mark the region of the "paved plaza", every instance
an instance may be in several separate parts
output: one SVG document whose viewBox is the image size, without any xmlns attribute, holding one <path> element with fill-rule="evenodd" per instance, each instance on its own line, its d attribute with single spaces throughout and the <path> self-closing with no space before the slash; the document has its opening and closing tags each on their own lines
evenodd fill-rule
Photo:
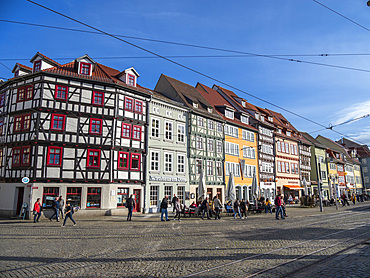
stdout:
<svg viewBox="0 0 370 278">
<path fill-rule="evenodd" d="M 274 215 L 268 214 L 252 214 L 246 219 L 234 219 L 230 216 L 224 217 L 219 221 L 194 218 L 177 221 L 161 222 L 158 214 L 152 215 L 135 214 L 132 222 L 127 222 L 123 216 L 96 217 L 89 219 L 76 217 L 77 226 L 73 226 L 69 221 L 64 229 L 59 223 L 45 219 L 35 224 L 29 220 L 0 220 L 0 277 L 337 277 L 370 277 L 370 246 L 364 243 L 370 239 L 370 201 L 345 208 L 325 207 L 323 214 L 316 208 L 288 207 L 288 217 L 284 220 L 275 220 Z"/>
</svg>

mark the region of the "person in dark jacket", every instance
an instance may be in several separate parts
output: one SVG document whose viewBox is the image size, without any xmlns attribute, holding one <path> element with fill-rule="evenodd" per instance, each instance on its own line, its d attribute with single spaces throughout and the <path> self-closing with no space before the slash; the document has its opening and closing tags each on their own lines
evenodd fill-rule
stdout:
<svg viewBox="0 0 370 278">
<path fill-rule="evenodd" d="M 64 218 L 63 213 L 63 212 L 65 205 L 64 198 L 63 200 L 61 195 L 59 198 L 59 205 L 60 203 L 59 211 L 62 219 Z"/>
<path fill-rule="evenodd" d="M 215 211 L 215 220 L 219 220 L 221 219 L 220 214 L 222 207 L 221 201 L 219 200 L 217 195 L 214 197 L 213 204 Z"/>
<path fill-rule="evenodd" d="M 238 197 L 234 203 L 234 219 L 235 219 L 237 214 L 239 215 L 240 219 L 242 219 L 240 211 L 240 203 Z"/>
<path fill-rule="evenodd" d="M 244 219 L 247 219 L 248 218 L 247 214 L 248 208 L 247 210 L 247 206 L 244 199 L 243 198 L 241 202 L 240 203 L 240 205 L 241 217 L 242 219 L 244 214 Z"/>
<path fill-rule="evenodd" d="M 174 214 L 176 209 L 175 206 L 177 198 L 175 193 L 171 201 L 172 206 L 173 210 Z"/>
<path fill-rule="evenodd" d="M 207 219 L 210 219 L 209 214 L 209 206 L 208 197 L 206 197 L 203 201 L 201 205 L 202 215 L 202 219 L 204 219 L 205 212 L 207 215 Z"/>
<path fill-rule="evenodd" d="M 133 195 L 131 194 L 129 198 L 126 201 L 126 207 L 128 208 L 128 212 L 127 221 L 131 221 L 133 209 L 134 209 L 135 203 L 134 199 L 132 197 Z"/>
<path fill-rule="evenodd" d="M 178 218 L 179 223 L 181 221 L 180 217 L 181 213 L 181 203 L 178 197 L 176 197 L 175 207 L 176 213 L 174 217 L 174 219 L 175 221 L 177 216 Z"/>
<path fill-rule="evenodd" d="M 163 199 L 160 206 L 161 210 L 161 221 L 171 221 L 168 218 L 168 196 L 166 195 Z M 163 215 L 165 215 L 165 220 L 163 219 Z"/>
<path fill-rule="evenodd" d="M 59 211 L 60 205 L 58 197 L 56 197 L 54 201 L 53 207 L 54 213 L 50 218 L 49 220 L 52 221 L 52 220 L 55 216 L 58 223 L 59 221 Z"/>
<path fill-rule="evenodd" d="M 71 206 L 69 202 L 68 202 L 66 207 L 65 210 L 65 217 L 62 227 L 65 227 L 66 222 L 69 217 L 74 224 L 73 226 L 76 226 L 76 223 L 72 216 L 74 212 L 74 210 L 72 206 Z"/>
</svg>

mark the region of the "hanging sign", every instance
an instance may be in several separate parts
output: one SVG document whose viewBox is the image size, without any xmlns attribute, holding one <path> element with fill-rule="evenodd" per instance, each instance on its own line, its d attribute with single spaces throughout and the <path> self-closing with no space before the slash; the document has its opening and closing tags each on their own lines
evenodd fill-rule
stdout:
<svg viewBox="0 0 370 278">
<path fill-rule="evenodd" d="M 24 184 L 28 184 L 30 180 L 28 177 L 23 177 L 22 180 L 23 185 Z"/>
</svg>

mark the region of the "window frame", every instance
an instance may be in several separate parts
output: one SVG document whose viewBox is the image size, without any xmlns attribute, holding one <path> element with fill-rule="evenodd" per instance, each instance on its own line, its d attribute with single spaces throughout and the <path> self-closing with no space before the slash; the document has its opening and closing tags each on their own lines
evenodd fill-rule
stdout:
<svg viewBox="0 0 370 278">
<path fill-rule="evenodd" d="M 174 169 L 173 170 L 174 157 L 173 153 L 165 152 L 164 155 L 164 172 L 167 173 L 172 173 Z M 171 159 L 168 161 L 167 162 L 167 157 Z"/>
<path fill-rule="evenodd" d="M 39 61 L 34 61 L 33 66 L 33 73 L 40 71 L 41 71 L 42 60 L 37 60 Z"/>
<path fill-rule="evenodd" d="M 150 171 L 159 172 L 160 170 L 160 152 L 158 151 L 150 151 Z M 156 159 L 153 159 L 154 158 Z M 156 168 L 158 169 L 155 169 Z"/>
<path fill-rule="evenodd" d="M 17 90 L 17 97 L 16 101 L 17 103 L 19 102 L 23 102 L 25 99 L 25 91 L 26 91 L 25 87 L 19 87 Z"/>
<path fill-rule="evenodd" d="M 86 164 L 86 168 L 92 169 L 96 169 L 100 168 L 101 163 L 100 158 L 101 160 L 101 150 L 97 149 L 87 149 L 87 155 Z M 91 158 L 93 158 L 95 157 L 99 158 L 97 159 L 98 165 L 89 165 L 90 163 Z M 91 152 L 98 152 L 98 155 L 93 154 L 92 156 L 90 153 Z"/>
<path fill-rule="evenodd" d="M 130 170 L 133 171 L 140 171 L 141 169 L 141 154 L 135 153 L 130 153 Z M 133 160 L 137 160 L 138 162 L 138 168 L 132 168 L 133 163 L 132 162 Z M 134 158 L 134 156 L 139 156 L 136 158 Z"/>
<path fill-rule="evenodd" d="M 89 134 L 92 135 L 102 135 L 103 127 L 103 120 L 101 119 L 94 118 L 90 118 L 89 130 Z M 99 122 L 100 129 L 99 132 L 93 132 L 92 129 L 93 125 L 93 121 L 95 121 Z"/>
<path fill-rule="evenodd" d="M 69 92 L 69 87 L 65 85 L 55 85 L 54 99 L 56 100 L 67 101 Z M 58 92 L 62 92 L 62 93 L 64 92 L 65 93 L 65 97 L 60 97 L 58 96 Z"/>
<path fill-rule="evenodd" d="M 21 166 L 21 149 L 23 148 L 19 147 L 13 147 L 12 150 L 12 167 L 17 167 Z M 16 164 L 15 161 L 15 153 L 16 155 L 15 151 L 20 151 L 17 153 L 18 157 L 18 161 Z"/>
<path fill-rule="evenodd" d="M 64 131 L 65 129 L 65 123 L 66 115 L 60 114 L 52 113 L 51 120 L 50 130 L 55 131 Z M 62 117 L 63 118 L 62 121 L 62 127 L 61 129 L 57 128 L 54 128 L 54 123 L 55 121 L 54 116 Z M 56 121 L 60 121 L 59 119 Z"/>
<path fill-rule="evenodd" d="M 137 125 L 133 125 L 132 128 L 132 140 L 141 141 L 142 133 L 142 126 Z M 138 134 L 139 136 L 140 137 L 136 137 L 135 134 Z"/>
<path fill-rule="evenodd" d="M 128 73 L 127 76 L 127 84 L 132 86 L 136 86 L 136 79 L 135 75 L 131 74 Z M 132 80 L 133 82 L 133 83 L 131 82 Z"/>
<path fill-rule="evenodd" d="M 63 147 L 49 146 L 48 145 L 47 156 L 47 166 L 57 167 L 61 167 L 62 166 L 63 154 Z M 53 163 L 50 162 L 50 157 L 51 149 L 58 149 L 60 151 L 59 154 L 59 164 Z"/>
<path fill-rule="evenodd" d="M 134 112 L 139 114 L 143 114 L 143 101 L 139 100 L 135 100 L 134 105 Z M 139 107 L 141 109 L 136 109 Z"/>
<path fill-rule="evenodd" d="M 24 100 L 25 101 L 33 99 L 34 91 L 34 86 L 32 85 L 28 85 L 25 87 Z M 29 93 L 29 88 L 31 92 L 31 94 L 29 94 Z"/>
<path fill-rule="evenodd" d="M 13 131 L 14 132 L 21 132 L 23 129 L 23 115 L 19 115 L 21 116 L 14 116 Z M 19 128 L 17 128 L 18 124 L 19 122 Z"/>
<path fill-rule="evenodd" d="M 130 166 L 129 161 L 129 152 L 118 151 L 117 168 L 119 170 L 128 170 Z M 125 161 L 126 159 L 127 167 L 122 167 L 120 166 L 120 162 L 121 160 Z M 120 157 L 120 155 L 127 155 L 127 157 Z"/>
<path fill-rule="evenodd" d="M 102 188 L 100 187 L 88 187 L 87 190 L 86 207 L 87 209 L 100 208 L 101 206 L 101 194 Z M 96 195 L 100 197 L 99 200 L 99 205 L 97 206 L 87 206 L 89 200 L 88 199 L 89 196 L 94 196 L 92 195 Z M 96 192 L 91 192 L 90 188 L 91 189 L 96 189 Z M 90 193 L 89 191 L 90 189 Z"/>
<path fill-rule="evenodd" d="M 177 142 L 184 143 L 185 143 L 185 136 L 186 132 L 185 125 L 183 124 L 177 124 L 177 132 L 178 130 L 177 137 Z"/>
<path fill-rule="evenodd" d="M 152 116 L 151 123 L 151 137 L 156 138 L 160 138 L 160 119 L 154 118 Z M 154 126 L 153 124 L 155 123 L 157 125 L 158 123 L 158 126 Z"/>
<path fill-rule="evenodd" d="M 92 94 L 92 105 L 102 107 L 104 106 L 105 97 L 105 93 L 103 92 L 97 91 L 93 91 Z M 97 102 L 95 102 L 95 99 L 101 99 L 101 103 Z"/>
<path fill-rule="evenodd" d="M 185 174 L 186 169 L 185 168 L 186 163 L 185 159 L 185 155 L 183 154 L 178 154 L 177 157 L 177 172 L 181 174 Z M 180 161 L 180 160 L 182 160 L 181 164 Z"/>
<path fill-rule="evenodd" d="M 20 161 L 21 166 L 30 166 L 31 164 L 31 146 L 29 145 L 27 146 L 23 146 L 21 150 Z M 28 162 L 25 163 L 24 160 L 24 151 L 25 149 L 29 149 L 28 156 Z"/>
<path fill-rule="evenodd" d="M 84 62 L 80 62 L 79 73 L 79 74 L 89 76 L 91 75 L 91 71 L 92 65 L 89 63 Z M 87 70 L 88 70 L 88 73 L 84 72 Z"/>
<path fill-rule="evenodd" d="M 131 138 L 132 126 L 131 124 L 125 123 L 123 121 L 121 128 L 121 138 L 125 138 L 127 139 Z M 128 130 L 128 135 L 129 136 L 124 136 L 124 131 L 127 131 Z M 124 127 L 129 127 L 127 128 L 129 129 L 125 128 Z"/>
<path fill-rule="evenodd" d="M 125 97 L 124 104 L 124 110 L 129 112 L 133 112 L 134 106 L 134 102 L 133 98 Z M 130 107 L 131 105 L 131 107 L 128 108 L 127 105 L 128 103 Z"/>
<path fill-rule="evenodd" d="M 165 121 L 165 137 L 164 139 L 169 141 L 173 141 L 173 122 L 171 121 Z M 167 128 L 168 126 L 168 130 Z"/>
</svg>

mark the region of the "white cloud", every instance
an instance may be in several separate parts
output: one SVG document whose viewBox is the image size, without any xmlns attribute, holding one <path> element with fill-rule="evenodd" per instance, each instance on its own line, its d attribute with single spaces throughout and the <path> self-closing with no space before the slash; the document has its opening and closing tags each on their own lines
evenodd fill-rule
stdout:
<svg viewBox="0 0 370 278">
<path fill-rule="evenodd" d="M 370 100 L 367 101 L 351 105 L 350 107 L 344 109 L 337 112 L 335 116 L 337 116 L 333 120 L 333 125 L 336 125 L 347 121 L 356 118 L 369 114 L 370 114 Z"/>
<path fill-rule="evenodd" d="M 351 135 L 351 138 L 360 142 L 368 145 L 369 147 L 370 145 L 370 127 L 368 127 L 360 131 L 353 135 Z"/>
</svg>

